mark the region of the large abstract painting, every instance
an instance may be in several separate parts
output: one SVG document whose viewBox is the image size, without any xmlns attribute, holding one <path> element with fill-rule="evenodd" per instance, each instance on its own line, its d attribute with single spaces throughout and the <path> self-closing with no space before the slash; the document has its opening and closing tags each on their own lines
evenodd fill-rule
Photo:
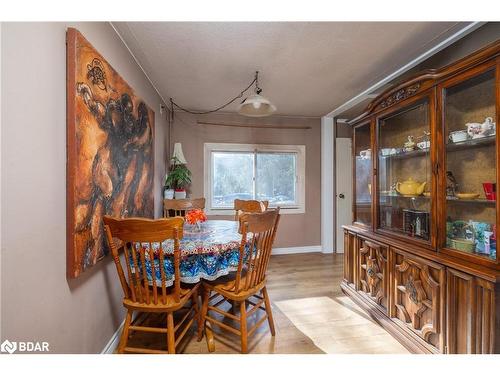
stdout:
<svg viewBox="0 0 500 375">
<path fill-rule="evenodd" d="M 68 29 L 67 35 L 67 278 L 75 278 L 109 253 L 101 217 L 106 214 L 118 217 L 138 216 L 153 217 L 154 209 L 153 193 L 154 165 L 154 113 L 134 91 L 80 33 L 75 29 Z"/>
</svg>

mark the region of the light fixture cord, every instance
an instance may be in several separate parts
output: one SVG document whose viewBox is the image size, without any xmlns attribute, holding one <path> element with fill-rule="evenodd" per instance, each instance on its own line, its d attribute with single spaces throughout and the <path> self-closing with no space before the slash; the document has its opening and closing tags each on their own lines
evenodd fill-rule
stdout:
<svg viewBox="0 0 500 375">
<path fill-rule="evenodd" d="M 239 95 L 235 97 L 225 104 L 220 106 L 215 109 L 207 111 L 192 111 L 182 107 L 176 103 L 170 97 L 171 111 L 171 115 L 173 120 L 174 111 L 174 107 L 178 109 L 187 113 L 200 115 L 201 114 L 207 114 L 216 112 L 228 106 L 238 99 L 243 97 L 243 94 L 251 88 L 254 83 L 256 83 L 256 92 L 258 93 L 262 90 L 258 86 L 258 71 L 256 71 L 255 76 L 251 83 L 242 91 L 241 91 Z"/>
</svg>

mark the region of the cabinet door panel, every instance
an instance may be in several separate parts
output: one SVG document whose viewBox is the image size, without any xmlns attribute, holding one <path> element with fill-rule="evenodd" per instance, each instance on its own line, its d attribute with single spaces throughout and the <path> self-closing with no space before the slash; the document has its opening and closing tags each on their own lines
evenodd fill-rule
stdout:
<svg viewBox="0 0 500 375">
<path fill-rule="evenodd" d="M 356 235 L 348 231 L 344 231 L 344 280 L 349 284 L 355 284 L 355 263 L 356 241 Z"/>
<path fill-rule="evenodd" d="M 496 195 L 497 169 L 497 137 L 495 125 L 497 114 L 497 84 L 498 76 L 494 62 L 489 62 L 476 70 L 472 70 L 461 76 L 451 78 L 439 87 L 442 106 L 442 114 L 444 147 L 440 148 L 442 155 L 445 175 L 440 176 L 444 180 L 441 184 L 442 221 L 446 220 L 446 225 L 440 240 L 440 246 L 444 247 L 445 251 L 473 262 L 490 266 L 497 262 L 496 249 L 497 203 Z"/>
<path fill-rule="evenodd" d="M 371 129 L 371 122 L 356 126 L 353 131 L 354 148 L 353 146 L 354 174 L 353 186 L 354 192 L 354 202 L 353 219 L 355 223 L 367 226 L 371 226 L 372 222 L 372 199 L 371 195 L 372 183 L 372 157 L 371 142 L 372 138 Z"/>
<path fill-rule="evenodd" d="M 433 210 L 434 202 L 433 187 L 435 183 L 432 171 L 432 162 L 430 142 L 434 129 L 434 118 L 432 111 L 434 104 L 434 95 L 426 95 L 403 106 L 384 114 L 377 118 L 377 143 L 378 155 L 376 167 L 377 171 L 377 184 L 378 216 L 377 227 L 384 232 L 403 237 L 405 241 L 412 241 L 434 246 L 432 239 L 434 235 L 434 219 Z"/>
<path fill-rule="evenodd" d="M 495 293 L 494 284 L 459 271 L 452 269 L 447 269 L 447 345 L 449 353 L 467 354 L 482 353 L 494 353 L 495 304 Z"/>
<path fill-rule="evenodd" d="M 473 353 L 472 336 L 471 334 L 474 329 L 472 313 L 473 280 L 473 276 L 451 269 L 447 269 L 447 342 L 448 352 L 453 353 Z"/>
<path fill-rule="evenodd" d="M 389 293 L 388 282 L 389 278 L 388 273 L 388 247 L 368 239 L 360 238 L 358 240 L 359 246 L 357 267 L 358 281 L 357 288 L 369 299 L 377 304 L 384 312 L 388 313 L 388 297 Z"/>
<path fill-rule="evenodd" d="M 495 295 L 495 287 L 492 283 L 476 278 L 474 291 L 475 295 L 475 311 L 473 314 L 476 318 L 476 333 L 475 337 L 476 353 L 495 353 L 495 301 L 499 297 Z"/>
<path fill-rule="evenodd" d="M 393 253 L 391 269 L 393 276 L 392 297 L 391 316 L 395 322 L 406 328 L 421 338 L 432 351 L 439 352 L 444 352 L 444 337 L 443 333 L 444 315 L 444 294 L 445 270 L 444 266 L 438 264 L 394 248 Z"/>
</svg>

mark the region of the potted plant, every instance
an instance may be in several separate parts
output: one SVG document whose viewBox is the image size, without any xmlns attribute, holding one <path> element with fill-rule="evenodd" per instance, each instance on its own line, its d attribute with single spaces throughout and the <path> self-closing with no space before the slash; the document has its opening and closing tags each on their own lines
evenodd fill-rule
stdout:
<svg viewBox="0 0 500 375">
<path fill-rule="evenodd" d="M 164 199 L 173 199 L 174 197 L 174 190 L 172 187 L 171 183 L 168 178 L 168 172 L 165 177 L 164 194 Z"/>
<path fill-rule="evenodd" d="M 169 186 L 174 189 L 174 199 L 182 199 L 186 198 L 186 188 L 191 182 L 191 171 L 187 168 L 185 164 L 181 164 L 178 159 L 174 157 L 172 160 L 172 164 L 170 172 L 166 179 L 166 186 Z"/>
</svg>

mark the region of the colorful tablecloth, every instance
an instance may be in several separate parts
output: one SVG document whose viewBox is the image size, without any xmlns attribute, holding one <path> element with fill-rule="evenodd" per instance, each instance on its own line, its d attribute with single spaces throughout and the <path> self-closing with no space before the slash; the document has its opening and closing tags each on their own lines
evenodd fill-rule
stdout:
<svg viewBox="0 0 500 375">
<path fill-rule="evenodd" d="M 241 236 L 238 232 L 238 221 L 210 220 L 202 224 L 200 232 L 193 226 L 185 224 L 183 238 L 180 242 L 181 258 L 180 266 L 181 282 L 188 283 L 197 283 L 202 279 L 213 280 L 237 270 L 239 258 L 239 248 L 241 241 Z M 166 256 L 164 262 L 164 267 L 168 286 L 172 286 L 174 279 L 174 272 L 173 257 Z M 165 255 L 173 254 L 173 240 L 167 240 L 161 243 L 152 243 L 154 252 L 159 252 L 160 245 Z M 152 272 L 150 260 L 146 259 L 146 270 L 148 279 L 152 281 Z M 154 259 L 155 265 L 156 281 L 161 279 L 158 259 Z M 245 259 L 249 251 L 248 246 L 245 250 Z M 150 247 L 145 243 L 143 246 Z"/>
</svg>

